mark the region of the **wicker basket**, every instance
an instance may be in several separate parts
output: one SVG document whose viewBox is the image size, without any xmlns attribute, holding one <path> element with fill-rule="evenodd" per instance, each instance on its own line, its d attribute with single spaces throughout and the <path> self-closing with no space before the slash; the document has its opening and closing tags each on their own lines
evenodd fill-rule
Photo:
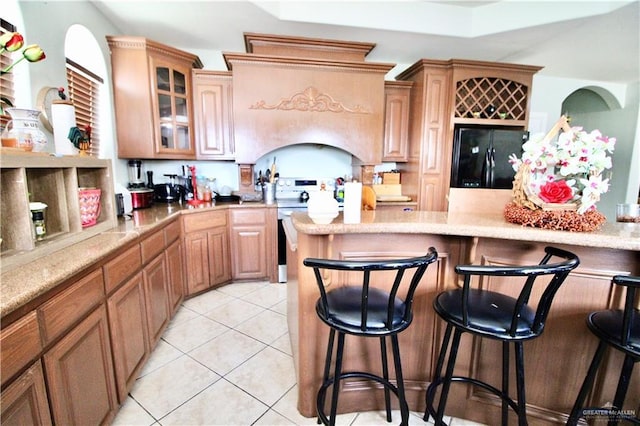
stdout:
<svg viewBox="0 0 640 426">
<path fill-rule="evenodd" d="M 101 206 L 100 204 L 101 190 L 94 188 L 81 188 L 78 190 L 79 196 L 80 212 L 82 228 L 95 225 L 100 214 Z"/>
</svg>

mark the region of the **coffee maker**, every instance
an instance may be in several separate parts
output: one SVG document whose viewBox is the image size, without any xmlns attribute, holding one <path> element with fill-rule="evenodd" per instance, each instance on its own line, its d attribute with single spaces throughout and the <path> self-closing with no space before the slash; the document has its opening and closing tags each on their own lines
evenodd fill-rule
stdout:
<svg viewBox="0 0 640 426">
<path fill-rule="evenodd" d="M 128 187 L 130 189 L 141 189 L 147 187 L 143 178 L 144 174 L 141 160 L 128 160 L 128 176 L 129 180 Z"/>
</svg>

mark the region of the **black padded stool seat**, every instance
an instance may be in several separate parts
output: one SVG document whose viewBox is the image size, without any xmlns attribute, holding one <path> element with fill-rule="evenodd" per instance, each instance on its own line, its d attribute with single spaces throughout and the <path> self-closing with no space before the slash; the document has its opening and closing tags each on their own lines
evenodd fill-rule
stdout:
<svg viewBox="0 0 640 426">
<path fill-rule="evenodd" d="M 635 363 L 640 362 L 640 310 L 635 308 L 636 292 L 640 285 L 640 276 L 613 276 L 612 282 L 617 285 L 626 287 L 625 305 L 623 310 L 604 310 L 590 313 L 587 318 L 587 325 L 589 329 L 600 341 L 569 418 L 567 425 L 576 425 L 579 419 L 583 414 L 583 404 L 593 384 L 598 369 L 607 347 L 611 347 L 621 352 L 625 355 L 616 391 L 610 413 L 609 424 L 617 424 L 620 419 L 631 423 L 640 424 L 640 412 L 635 412 L 635 416 L 627 413 L 622 409 Z"/>
<path fill-rule="evenodd" d="M 336 420 L 340 380 L 352 378 L 364 378 L 382 384 L 384 388 L 387 421 L 391 421 L 390 391 L 398 397 L 401 414 L 401 425 L 408 425 L 409 411 L 405 396 L 397 334 L 408 327 L 412 320 L 412 304 L 415 291 L 429 264 L 436 262 L 438 254 L 434 248 L 430 248 L 425 256 L 403 259 L 363 261 L 307 258 L 303 262 L 305 266 L 312 267 L 320 293 L 316 306 L 317 315 L 330 329 L 322 383 L 317 395 L 318 422 L 334 425 Z M 376 337 L 380 339 L 382 366 L 382 376 L 360 371 L 342 372 L 342 361 L 346 334 L 364 337 Z M 383 289 L 371 284 L 371 275 L 383 271 L 394 271 L 395 278 Z M 396 385 L 389 380 L 386 344 L 387 336 L 391 339 L 396 377 Z M 324 412 L 327 389 L 332 386 L 330 413 L 328 417 Z M 345 271 L 341 277 L 346 277 L 347 283 L 337 282 L 339 274 L 328 274 L 326 270 Z M 337 332 L 337 345 L 333 375 L 330 374 Z M 361 281 L 357 285 L 348 279 L 354 277 L 354 272 L 361 276 Z M 324 274 L 332 279 L 330 285 L 325 281 Z"/>
<path fill-rule="evenodd" d="M 362 318 L 361 300 L 362 288 L 348 286 L 335 289 L 327 293 L 327 306 L 331 307 L 327 313 L 321 298 L 316 305 L 316 310 L 320 318 L 324 320 L 327 324 L 350 334 L 363 335 L 374 335 L 378 333 L 387 334 L 391 329 L 399 331 L 407 327 L 411 323 L 405 319 L 406 304 L 397 297 L 393 299 L 391 322 L 387 324 L 389 304 L 389 294 L 381 289 L 370 288 L 368 294 L 368 316 L 364 332 L 361 326 Z"/>
<path fill-rule="evenodd" d="M 468 327 L 474 329 L 476 334 L 492 337 L 498 334 L 506 334 L 511 330 L 512 314 L 516 308 L 517 300 L 501 294 L 474 289 L 469 289 L 468 298 L 468 310 L 467 315 Z M 453 290 L 439 295 L 434 302 L 434 309 L 444 320 L 451 323 L 455 326 L 464 327 L 461 301 L 463 297 L 463 290 Z M 532 337 L 535 312 L 530 306 L 523 306 L 521 314 L 518 318 L 514 338 L 526 339 Z"/>
<path fill-rule="evenodd" d="M 454 382 L 472 383 L 500 397 L 502 401 L 502 424 L 507 426 L 509 406 L 517 413 L 519 425 L 527 425 L 524 375 L 523 342 L 537 337 L 541 334 L 555 294 L 571 271 L 579 265 L 579 258 L 572 253 L 554 247 L 546 247 L 544 256 L 539 264 L 523 266 L 461 265 L 455 267 L 456 273 L 464 278 L 463 288 L 442 292 L 434 300 L 434 310 L 447 324 L 433 380 L 427 389 L 424 421 L 433 416 L 436 425 L 442 425 L 450 385 Z M 471 377 L 453 375 L 461 335 L 466 332 L 478 336 L 502 341 L 502 380 L 501 389 Z M 524 282 L 518 287 L 519 293 L 517 298 L 487 290 L 471 288 L 472 277 L 482 276 L 503 277 L 521 277 Z M 517 394 L 517 404 L 509 395 L 509 344 L 514 344 Z M 529 300 L 534 285 L 541 286 L 541 295 L 536 304 Z M 438 386 L 442 386 L 437 412 L 433 406 Z M 448 354 L 448 360 L 445 375 L 441 374 Z M 549 263 L 554 258 L 558 259 L 557 263 Z"/>
</svg>

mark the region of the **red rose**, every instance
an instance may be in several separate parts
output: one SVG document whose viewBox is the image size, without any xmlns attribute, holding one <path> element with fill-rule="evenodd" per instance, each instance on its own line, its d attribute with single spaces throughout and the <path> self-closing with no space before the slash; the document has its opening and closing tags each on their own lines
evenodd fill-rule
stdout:
<svg viewBox="0 0 640 426">
<path fill-rule="evenodd" d="M 565 181 L 557 181 L 553 182 L 550 182 L 541 187 L 540 193 L 539 195 L 542 200 L 549 203 L 565 203 L 570 200 L 573 196 L 572 190 Z"/>
</svg>

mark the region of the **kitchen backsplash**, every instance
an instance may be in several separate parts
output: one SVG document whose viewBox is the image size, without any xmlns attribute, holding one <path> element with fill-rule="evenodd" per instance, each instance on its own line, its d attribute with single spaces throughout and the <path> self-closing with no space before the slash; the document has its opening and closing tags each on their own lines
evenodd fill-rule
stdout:
<svg viewBox="0 0 640 426">
<path fill-rule="evenodd" d="M 340 149 L 329 146 L 313 144 L 299 144 L 275 150 L 257 160 L 254 169 L 256 173 L 269 169 L 275 157 L 277 171 L 281 176 L 290 177 L 335 177 L 348 175 L 352 173 L 352 155 Z M 226 185 L 236 191 L 239 187 L 238 176 L 238 165 L 231 161 L 188 161 L 166 160 L 143 160 L 143 167 L 145 171 L 152 170 L 154 183 L 164 183 L 169 181 L 164 174 L 182 174 L 182 165 L 194 165 L 198 175 L 216 179 L 216 187 L 219 189 Z M 396 163 L 384 163 L 375 167 L 377 171 L 391 170 L 396 168 Z M 127 177 L 125 173 L 117 182 L 126 187 L 127 183 Z"/>
</svg>

